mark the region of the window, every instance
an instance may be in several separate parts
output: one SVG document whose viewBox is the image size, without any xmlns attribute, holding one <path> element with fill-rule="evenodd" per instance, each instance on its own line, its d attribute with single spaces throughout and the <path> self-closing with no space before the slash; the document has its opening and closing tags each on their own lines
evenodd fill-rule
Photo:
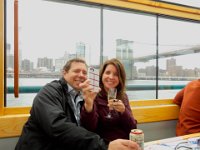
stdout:
<svg viewBox="0 0 200 150">
<path fill-rule="evenodd" d="M 164 18 L 159 18 L 159 36 L 158 34 L 159 40 L 159 79 L 160 77 L 159 84 L 162 85 L 175 85 L 173 86 L 184 85 L 190 81 L 196 79 L 200 77 L 200 64 L 199 60 L 200 54 L 200 43 L 199 39 L 200 31 L 200 25 L 199 23 L 183 21 Z M 173 98 L 179 90 L 168 90 L 168 92 L 164 90 L 159 90 L 159 98 Z"/>
<path fill-rule="evenodd" d="M 198 47 L 199 23 L 190 21 L 183 21 L 172 19 L 167 19 L 156 15 L 108 7 L 96 6 L 78 2 L 63 2 L 36 0 L 33 1 L 23 0 L 18 1 L 19 17 L 18 31 L 19 37 L 19 85 L 20 93 L 18 98 L 15 98 L 13 92 L 13 70 L 14 32 L 14 18 L 13 13 L 14 0 L 7 1 L 6 10 L 6 62 L 7 85 L 6 106 L 31 106 L 34 97 L 39 89 L 47 83 L 61 77 L 61 70 L 66 61 L 75 57 L 83 57 L 89 65 L 99 67 L 101 62 L 114 57 L 119 59 L 125 66 L 127 77 L 127 93 L 130 100 L 164 98 L 172 98 L 179 89 L 175 90 L 167 87 L 182 84 L 182 88 L 189 80 L 199 76 L 198 58 Z M 190 67 L 184 62 L 190 57 L 194 58 L 192 63 L 190 63 Z M 159 78 L 159 82 L 155 81 Z M 157 57 L 157 50 L 159 55 Z"/>
<path fill-rule="evenodd" d="M 133 100 L 138 99 L 156 99 L 156 90 L 149 90 L 145 91 L 141 89 L 141 90 L 136 91 L 132 89 L 135 86 L 147 86 L 151 85 L 155 86 L 156 82 L 156 62 L 155 58 L 149 58 L 150 55 L 156 56 L 156 17 L 154 16 L 139 14 L 135 14 L 131 12 L 123 11 L 116 10 L 104 9 L 103 16 L 104 20 L 103 29 L 103 42 L 104 48 L 103 57 L 105 60 L 113 57 L 117 58 L 124 64 L 126 72 L 127 80 L 127 87 L 129 87 L 127 92 L 129 99 Z M 147 23 L 149 25 L 143 25 Z"/>
<path fill-rule="evenodd" d="M 7 56 L 7 86 L 8 90 L 7 99 L 7 106 L 31 106 L 33 99 L 36 94 L 35 92 L 25 93 L 29 87 L 33 90 L 38 88 L 55 79 L 60 78 L 62 68 L 67 60 L 76 57 L 84 58 L 89 65 L 99 65 L 100 63 L 100 9 L 93 7 L 89 7 L 66 3 L 61 3 L 38 0 L 31 1 L 23 0 L 18 1 L 19 25 L 18 23 L 19 35 L 19 89 L 23 92 L 19 93 L 19 98 L 15 98 L 13 93 L 11 92 L 13 88 L 13 51 L 14 47 L 13 42 L 14 34 L 13 28 L 14 24 L 13 17 L 14 19 L 13 12 L 14 0 L 7 1 L 7 50 L 6 48 Z"/>
</svg>

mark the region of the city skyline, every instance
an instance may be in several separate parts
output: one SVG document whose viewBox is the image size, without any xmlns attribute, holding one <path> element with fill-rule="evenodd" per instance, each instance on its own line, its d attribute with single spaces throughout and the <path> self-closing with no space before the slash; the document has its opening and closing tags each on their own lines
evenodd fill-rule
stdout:
<svg viewBox="0 0 200 150">
<path fill-rule="evenodd" d="M 159 76 L 177 76 L 196 77 L 200 76 L 200 68 L 194 67 L 196 68 L 190 69 L 184 68 L 184 66 L 181 66 L 177 65 L 176 60 L 176 59 L 172 57 L 166 60 L 166 70 L 165 70 L 161 68 L 159 70 Z M 56 70 L 55 65 L 53 65 L 53 59 L 54 61 L 57 59 L 47 58 L 49 57 L 46 57 L 42 58 L 38 58 L 37 66 L 39 67 L 34 68 L 32 63 L 34 63 L 27 59 L 21 61 L 24 61 L 24 65 L 22 66 L 25 66 L 30 69 L 27 71 L 20 70 L 20 73 L 27 72 L 31 73 L 32 72 L 36 73 L 43 72 L 43 73 L 48 72 L 58 72 L 58 73 L 62 70 Z M 132 66 L 129 65 L 128 68 L 129 70 L 127 71 L 126 69 L 126 73 L 132 72 L 131 76 L 128 76 L 128 79 L 133 79 L 139 77 L 152 76 L 156 76 L 156 66 L 154 65 L 150 65 L 142 68 L 138 68 L 138 67 L 134 65 L 134 63 L 132 65 Z M 67 54 L 65 53 L 60 59 L 67 58 L 69 59 L 78 57 L 79 55 L 77 54 Z M 121 60 L 123 60 L 121 57 L 120 61 L 125 65 L 125 70 L 126 68 L 126 64 Z M 9 64 L 13 62 L 13 60 L 11 59 L 10 58 L 11 62 L 6 63 Z M 14 70 L 6 70 L 11 73 Z M 62 64 L 60 69 L 62 69 L 62 68 L 64 64 L 63 64 Z M 62 63 L 64 63 L 68 60 L 66 59 L 65 62 Z M 134 57 L 133 59 L 133 63 L 134 62 Z M 131 68 L 133 69 L 131 71 L 130 67 Z M 97 68 L 100 66 L 96 66 Z M 43 64 L 43 67 L 42 65 L 40 64 Z M 46 66 L 46 70 L 45 68 Z"/>
</svg>

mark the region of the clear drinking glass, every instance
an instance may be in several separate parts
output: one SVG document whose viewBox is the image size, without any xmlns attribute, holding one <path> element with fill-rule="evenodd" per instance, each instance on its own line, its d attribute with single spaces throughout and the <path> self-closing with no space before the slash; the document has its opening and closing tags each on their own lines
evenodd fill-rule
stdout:
<svg viewBox="0 0 200 150">
<path fill-rule="evenodd" d="M 108 100 L 116 99 L 117 93 L 117 89 L 115 88 L 111 88 L 109 89 L 107 95 L 108 93 L 107 97 L 107 101 Z M 107 118 L 109 119 L 112 118 L 111 114 L 111 110 L 113 109 L 109 108 L 109 111 L 106 117 Z"/>
</svg>

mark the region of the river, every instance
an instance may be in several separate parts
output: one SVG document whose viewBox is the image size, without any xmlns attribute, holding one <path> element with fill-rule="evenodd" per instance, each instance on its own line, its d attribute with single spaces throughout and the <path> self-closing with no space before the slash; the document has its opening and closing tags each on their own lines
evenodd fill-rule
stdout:
<svg viewBox="0 0 200 150">
<path fill-rule="evenodd" d="M 31 106 L 34 98 L 36 94 L 30 93 L 31 94 L 26 94 L 20 93 L 18 98 L 16 98 L 15 99 L 14 94 L 7 94 L 6 97 L 6 105 L 10 107 L 15 106 Z M 156 91 L 154 90 L 145 90 L 140 91 L 127 91 L 127 93 L 130 101 L 131 100 L 150 99 L 155 99 L 156 97 Z M 50 82 L 56 79 L 48 78 L 20 78 L 19 81 L 19 85 L 22 86 L 43 86 L 47 83 Z M 179 90 L 159 90 L 158 94 L 158 98 L 164 99 L 167 98 L 173 98 L 175 95 Z M 154 85 L 156 84 L 155 80 L 129 80 L 128 79 L 127 84 L 142 85 Z M 159 84 L 164 85 L 176 85 L 185 84 L 189 82 L 190 81 L 161 81 L 160 79 Z M 13 86 L 14 80 L 13 82 L 13 78 L 8 78 L 7 81 L 7 86 Z"/>
</svg>

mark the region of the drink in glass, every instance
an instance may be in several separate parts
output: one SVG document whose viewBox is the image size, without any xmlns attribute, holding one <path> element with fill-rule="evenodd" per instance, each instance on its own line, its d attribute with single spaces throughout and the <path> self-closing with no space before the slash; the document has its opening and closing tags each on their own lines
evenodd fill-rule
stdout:
<svg viewBox="0 0 200 150">
<path fill-rule="evenodd" d="M 116 99 L 117 93 L 117 89 L 115 88 L 110 88 L 108 91 L 107 95 L 108 101 L 111 100 L 112 100 Z M 107 118 L 109 119 L 112 118 L 111 113 L 112 108 L 109 108 L 109 111 L 106 117 Z"/>
</svg>

